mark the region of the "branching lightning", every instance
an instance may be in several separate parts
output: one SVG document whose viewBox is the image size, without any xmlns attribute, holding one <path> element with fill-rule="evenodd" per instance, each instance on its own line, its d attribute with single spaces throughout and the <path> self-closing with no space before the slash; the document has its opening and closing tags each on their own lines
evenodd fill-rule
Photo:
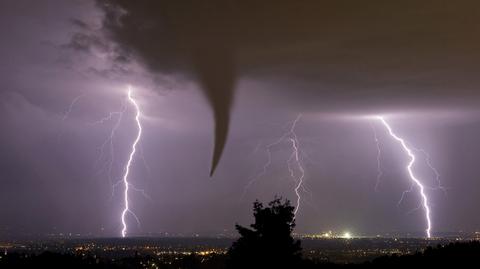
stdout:
<svg viewBox="0 0 480 269">
<path fill-rule="evenodd" d="M 294 212 L 295 217 L 299 209 L 302 201 L 301 191 L 308 192 L 304 184 L 305 172 L 303 165 L 302 160 L 299 141 L 295 132 L 296 125 L 301 118 L 303 114 L 299 114 L 293 122 L 287 132 L 283 134 L 280 138 L 273 142 L 265 146 L 265 150 L 267 154 L 267 160 L 263 166 L 261 171 L 252 178 L 247 184 L 244 189 L 242 197 L 244 197 L 248 189 L 262 177 L 266 175 L 268 169 L 272 163 L 272 155 L 271 148 L 285 142 L 291 145 L 292 151 L 290 156 L 287 161 L 287 166 L 290 176 L 293 180 L 295 184 L 294 190 L 297 200 Z M 258 144 L 255 150 L 256 152 L 258 149 Z M 298 174 L 295 172 L 298 171 Z"/>
<path fill-rule="evenodd" d="M 433 190 L 441 190 L 444 194 L 445 196 L 447 193 L 447 188 L 443 186 L 440 180 L 440 174 L 436 168 L 432 165 L 430 156 L 425 150 L 413 147 L 412 148 L 416 151 L 422 153 L 425 157 L 425 162 L 426 164 L 429 168 L 435 175 L 436 186 L 434 187 L 426 187 Z"/>
<path fill-rule="evenodd" d="M 108 145 L 109 153 L 109 157 L 106 158 L 107 164 L 107 172 L 109 181 L 112 186 L 112 197 L 113 197 L 115 186 L 112 176 L 113 168 L 115 157 L 114 141 L 115 135 L 119 128 L 123 118 L 124 113 L 127 107 L 124 105 L 122 105 L 122 110 L 115 112 L 110 112 L 108 116 L 102 118 L 90 124 L 91 125 L 103 124 L 116 118 L 116 120 L 113 126 L 110 131 L 109 135 L 100 146 L 100 154 L 95 164 L 96 167 L 99 162 L 105 158 L 105 149 Z M 102 170 L 106 168 L 104 166 Z"/>
<path fill-rule="evenodd" d="M 295 217 L 299 209 L 301 200 L 301 196 L 299 190 L 303 185 L 303 181 L 305 174 L 305 172 L 300 159 L 299 154 L 299 143 L 295 133 L 293 133 L 294 137 L 289 139 L 291 140 L 292 146 L 293 151 L 290 159 L 289 158 L 289 163 L 288 167 L 292 178 L 296 183 L 294 190 L 297 197 L 297 201 L 296 206 L 294 212 Z M 299 172 L 300 170 L 300 174 L 297 178 L 295 175 L 295 171 L 292 168 L 290 164 L 290 160 L 293 160 L 294 160 L 298 167 Z"/>
<path fill-rule="evenodd" d="M 81 94 L 77 96 L 70 102 L 70 103 L 68 107 L 66 108 L 61 117 L 61 122 L 64 123 L 69 119 L 74 108 L 76 106 L 79 101 L 85 94 Z M 64 133 L 64 131 L 62 127 L 57 135 L 57 143 L 59 143 Z"/>
<path fill-rule="evenodd" d="M 422 206 L 424 210 L 425 214 L 425 218 L 427 226 L 425 230 L 428 238 L 432 237 L 431 236 L 432 223 L 431 222 L 431 211 L 428 198 L 425 192 L 425 188 L 421 181 L 416 177 L 413 171 L 413 165 L 415 164 L 416 158 L 414 153 L 414 149 L 411 149 L 407 144 L 404 139 L 396 135 L 393 131 L 391 127 L 385 119 L 381 116 L 375 117 L 384 125 L 387 130 L 389 135 L 395 140 L 399 142 L 405 152 L 409 156 L 410 160 L 406 168 L 410 178 L 412 181 L 412 190 L 413 186 L 417 186 L 422 202 Z M 402 200 L 406 193 L 405 191 L 402 195 Z"/>
<path fill-rule="evenodd" d="M 140 118 L 141 114 L 139 106 L 135 100 L 132 96 L 132 91 L 130 87 L 128 90 L 128 99 L 134 107 L 136 112 L 135 119 L 137 125 L 138 131 L 137 135 L 131 147 L 131 151 L 127 162 L 125 168 L 125 172 L 122 179 L 124 186 L 124 208 L 121 215 L 121 219 L 123 227 L 122 232 L 121 230 L 122 237 L 126 237 L 128 227 L 126 221 L 126 216 L 128 212 L 138 220 L 136 216 L 131 210 L 129 206 L 129 187 L 131 186 L 128 180 L 131 165 L 136 152 L 137 145 L 140 140 L 142 133 L 142 127 L 140 122 Z"/>
<path fill-rule="evenodd" d="M 97 125 L 103 125 L 113 120 L 113 127 L 110 129 L 109 134 L 99 148 L 100 154 L 95 166 L 98 166 L 98 163 L 104 162 L 104 164 L 99 172 L 106 171 L 112 190 L 111 197 L 113 198 L 115 193 L 115 189 L 121 186 L 124 187 L 123 197 L 124 205 L 121 215 L 121 219 L 122 227 L 121 236 L 126 237 L 128 228 L 127 221 L 127 215 L 129 214 L 134 218 L 138 225 L 140 225 L 139 219 L 132 211 L 129 205 L 129 191 L 133 190 L 140 193 L 149 200 L 152 200 L 143 189 L 136 188 L 129 180 L 130 170 L 135 156 L 139 153 L 147 170 L 148 167 L 141 151 L 139 143 L 142 133 L 142 128 L 140 120 L 141 114 L 140 107 L 132 95 L 132 90 L 129 86 L 128 90 L 126 102 L 122 104 L 121 110 L 109 112 L 106 116 L 88 124 L 92 126 Z M 124 115 L 127 110 L 127 102 L 130 103 L 135 112 L 135 121 L 138 131 L 129 151 L 128 159 L 123 169 L 123 174 L 120 180 L 114 180 L 113 175 L 115 159 L 115 137 L 121 125 Z"/>
<path fill-rule="evenodd" d="M 72 112 L 74 107 L 77 103 L 84 95 L 85 94 L 81 94 L 79 95 L 73 99 L 66 111 L 65 111 L 63 115 L 62 120 L 63 121 L 67 120 L 70 116 L 71 112 Z"/>
<path fill-rule="evenodd" d="M 135 157 L 141 157 L 148 171 L 148 167 L 143 156 L 140 141 L 142 135 L 141 110 L 139 105 L 133 96 L 131 87 L 128 87 L 127 100 L 122 106 L 122 110 L 110 112 L 107 116 L 89 124 L 93 125 L 99 125 L 115 120 L 108 136 L 101 145 L 100 149 L 101 153 L 97 163 L 106 159 L 106 164 L 103 169 L 108 170 L 108 177 L 112 186 L 112 198 L 116 187 L 123 186 L 123 209 L 121 213 L 121 221 L 122 225 L 121 236 L 126 237 L 128 233 L 127 215 L 131 216 L 139 223 L 139 219 L 131 209 L 129 195 L 129 191 L 137 191 L 147 198 L 150 199 L 144 190 L 136 188 L 130 181 L 130 174 Z M 399 143 L 406 154 L 410 159 L 406 167 L 411 184 L 409 189 L 403 191 L 398 203 L 399 207 L 408 194 L 417 190 L 421 199 L 419 206 L 411 211 L 423 209 L 426 226 L 425 230 L 426 236 L 430 239 L 432 227 L 430 202 L 425 190 L 434 189 L 440 189 L 446 193 L 446 189 L 441 185 L 439 172 L 432 164 L 429 154 L 423 149 L 414 147 L 396 134 L 388 122 L 381 116 L 374 117 L 385 127 L 389 136 Z M 297 124 L 303 115 L 299 114 L 285 133 L 275 141 L 265 146 L 265 150 L 267 154 L 267 159 L 261 171 L 249 181 L 244 190 L 243 197 L 248 189 L 266 174 L 272 163 L 272 148 L 283 143 L 288 144 L 291 148 L 291 153 L 287 161 L 287 166 L 290 177 L 294 183 L 293 190 L 297 198 L 294 212 L 295 218 L 302 203 L 302 192 L 308 193 L 305 184 L 305 172 L 299 140 L 295 131 Z M 115 157 L 114 150 L 114 138 L 120 126 L 127 108 L 127 101 L 134 108 L 137 131 L 135 138 L 130 147 L 128 159 L 123 168 L 123 174 L 120 180 L 113 183 L 112 175 Z M 436 186 L 426 186 L 415 174 L 413 170 L 418 158 L 424 158 L 425 163 L 435 176 Z M 377 153 L 377 175 L 375 188 L 377 192 L 383 175 L 381 164 L 382 153 L 380 141 L 375 126 L 371 124 Z M 83 94 L 76 97 L 65 111 L 62 117 L 62 121 L 67 120 L 78 101 L 82 98 Z M 108 157 L 104 157 L 107 146 L 109 150 Z M 255 152 L 259 149 L 261 144 L 256 147 Z"/>
</svg>

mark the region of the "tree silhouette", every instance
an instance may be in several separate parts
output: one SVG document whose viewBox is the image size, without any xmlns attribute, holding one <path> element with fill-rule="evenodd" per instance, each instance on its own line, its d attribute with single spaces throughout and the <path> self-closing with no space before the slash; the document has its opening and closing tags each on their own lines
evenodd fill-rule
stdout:
<svg viewBox="0 0 480 269">
<path fill-rule="evenodd" d="M 236 228 L 241 237 L 235 242 L 234 242 L 228 252 L 228 256 L 227 268 L 281 268 L 297 266 L 301 260 L 301 248 L 299 240 L 295 240 L 292 236 L 292 232 L 295 226 L 294 213 L 294 208 L 288 200 L 283 201 L 279 198 L 276 198 L 268 204 L 268 207 L 264 207 L 259 201 L 255 201 L 253 207 L 255 223 L 250 225 L 251 229 L 236 224 Z"/>
</svg>

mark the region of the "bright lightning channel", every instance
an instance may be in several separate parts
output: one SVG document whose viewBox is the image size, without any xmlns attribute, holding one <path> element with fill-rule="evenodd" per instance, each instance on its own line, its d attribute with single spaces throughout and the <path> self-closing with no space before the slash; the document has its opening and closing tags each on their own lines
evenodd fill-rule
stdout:
<svg viewBox="0 0 480 269">
<path fill-rule="evenodd" d="M 427 238 L 431 238 L 431 230 L 432 226 L 430 212 L 431 212 L 427 195 L 425 193 L 425 187 L 421 182 L 415 175 L 412 168 L 416 160 L 416 157 L 411 148 L 407 144 L 404 139 L 400 138 L 399 136 L 394 133 L 391 127 L 385 119 L 381 116 L 375 116 L 386 128 L 390 136 L 397 141 L 398 141 L 408 156 L 409 156 L 410 160 L 406 168 L 408 172 L 409 176 L 412 181 L 412 184 L 417 186 L 419 190 L 420 195 L 422 199 L 422 206 L 425 212 L 425 217 L 427 225 L 426 232 Z"/>
<path fill-rule="evenodd" d="M 135 118 L 138 130 L 137 135 L 131 147 L 131 151 L 127 162 L 124 170 L 125 172 L 123 176 L 122 180 L 124 187 L 124 208 L 121 215 L 121 220 L 123 227 L 121 233 L 122 237 L 126 237 L 127 233 L 128 227 L 126 220 L 127 213 L 129 213 L 135 217 L 138 220 L 136 216 L 131 210 L 129 206 L 129 187 L 131 186 L 128 180 L 131 165 L 136 152 L 137 145 L 140 140 L 142 133 L 142 127 L 140 121 L 141 112 L 139 106 L 135 100 L 132 96 L 132 90 L 129 86 L 128 93 L 128 99 L 131 103 L 135 109 L 136 113 Z"/>
<path fill-rule="evenodd" d="M 301 118 L 303 114 L 299 114 L 296 118 L 292 123 L 288 131 L 282 135 L 279 139 L 265 146 L 266 151 L 267 155 L 267 160 L 263 166 L 263 169 L 255 176 L 249 181 L 245 187 L 242 197 L 244 197 L 248 189 L 262 177 L 265 175 L 272 162 L 272 157 L 271 148 L 280 144 L 286 142 L 290 143 L 292 148 L 292 152 L 287 162 L 287 166 L 289 171 L 290 177 L 294 180 L 295 184 L 294 191 L 297 198 L 296 207 L 295 205 L 294 213 L 295 217 L 299 209 L 302 201 L 301 190 L 308 193 L 306 186 L 304 185 L 305 171 L 302 162 L 301 157 L 300 144 L 295 131 L 296 126 L 298 122 Z M 299 170 L 299 175 L 296 175 L 295 170 Z M 295 164 L 296 169 L 292 167 L 292 163 L 296 163 Z M 256 147 L 255 151 L 258 149 Z"/>
<path fill-rule="evenodd" d="M 141 193 L 147 200 L 152 200 L 145 191 L 146 190 L 136 188 L 132 183 L 128 181 L 128 177 L 133 159 L 137 152 L 137 145 L 139 142 L 142 132 L 142 128 L 140 122 L 141 112 L 138 104 L 133 97 L 131 87 L 129 87 L 126 101 L 122 103 L 121 110 L 109 112 L 107 115 L 93 122 L 88 123 L 89 126 L 104 125 L 111 121 L 114 121 L 113 127 L 110 130 L 109 134 L 99 148 L 100 152 L 98 159 L 95 163 L 96 168 L 100 163 L 104 163 L 95 174 L 106 172 L 112 188 L 111 198 L 114 198 L 115 189 L 121 185 L 125 187 L 123 195 L 124 197 L 125 206 L 122 212 L 121 221 L 123 225 L 122 232 L 122 237 L 127 236 L 126 214 L 130 213 L 134 218 L 139 226 L 140 224 L 138 217 L 133 213 L 129 207 L 129 189 Z M 138 133 L 132 145 L 128 161 L 124 168 L 124 173 L 121 179 L 120 179 L 114 183 L 113 176 L 113 168 L 115 160 L 114 139 L 120 127 L 122 120 L 127 109 L 127 102 L 131 103 L 136 112 L 135 120 L 138 127 Z M 74 108 L 80 100 L 86 94 L 80 94 L 73 99 L 63 114 L 61 119 L 63 123 L 70 117 Z M 150 170 L 143 155 L 141 147 L 138 150 L 138 152 L 148 173 Z M 109 154 L 105 154 L 107 147 Z M 62 134 L 63 133 L 59 133 L 59 139 Z"/>
<path fill-rule="evenodd" d="M 289 164 L 288 168 L 289 167 L 290 174 L 296 183 L 296 187 L 294 189 L 295 193 L 297 197 L 297 201 L 296 206 L 294 212 L 295 217 L 299 209 L 301 200 L 301 196 L 299 190 L 302 187 L 305 174 L 305 172 L 300 159 L 299 156 L 299 143 L 297 138 L 295 134 L 294 133 L 294 137 L 289 139 L 291 140 L 292 146 L 293 151 L 292 156 L 296 163 L 301 174 L 297 177 L 299 178 L 295 177 L 295 175 L 294 171 Z"/>
</svg>

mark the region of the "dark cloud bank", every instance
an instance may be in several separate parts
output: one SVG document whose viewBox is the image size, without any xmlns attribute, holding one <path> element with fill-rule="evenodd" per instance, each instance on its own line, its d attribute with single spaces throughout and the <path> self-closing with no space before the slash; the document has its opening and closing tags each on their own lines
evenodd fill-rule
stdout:
<svg viewBox="0 0 480 269">
<path fill-rule="evenodd" d="M 233 103 L 235 86 L 241 76 L 261 78 L 273 82 L 272 87 L 290 102 L 300 104 L 303 110 L 381 111 L 387 109 L 425 109 L 448 106 L 452 108 L 465 107 L 474 108 L 479 100 L 477 72 L 479 59 L 480 25 L 478 15 L 480 4 L 475 1 L 281 1 L 160 1 L 98 0 L 98 5 L 107 13 L 104 25 L 112 39 L 119 43 L 127 56 L 142 60 L 151 71 L 184 75 L 198 81 L 212 108 L 215 121 L 215 145 L 211 170 L 212 175 L 222 154 L 228 133 L 231 107 Z"/>
</svg>

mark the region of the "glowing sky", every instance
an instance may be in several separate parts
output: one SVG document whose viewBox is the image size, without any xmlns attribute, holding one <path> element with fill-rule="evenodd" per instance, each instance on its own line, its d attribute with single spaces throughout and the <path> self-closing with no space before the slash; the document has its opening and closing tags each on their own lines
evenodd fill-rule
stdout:
<svg viewBox="0 0 480 269">
<path fill-rule="evenodd" d="M 401 1 L 395 4 L 384 1 L 338 1 L 334 4 L 321 1 L 302 1 L 296 4 L 286 1 L 232 1 L 232 5 L 200 6 L 193 1 L 181 5 L 174 1 L 153 1 L 140 5 L 135 1 L 46 1 L 0 1 L 0 203 L 0 235 L 65 232 L 99 235 L 118 235 L 121 228 L 118 217 L 122 209 L 120 188 L 113 195 L 103 159 L 99 161 L 99 148 L 111 132 L 116 120 L 93 124 L 113 111 L 120 111 L 125 106 L 127 85 L 134 85 L 136 99 L 142 108 L 143 137 L 139 144 L 143 158 L 135 159 L 130 173 L 137 186 L 146 190 L 150 200 L 133 192 L 132 206 L 141 220 L 141 227 L 131 224 L 134 233 L 162 232 L 215 234 L 233 230 L 234 223 L 247 224 L 251 219 L 251 203 L 257 198 L 266 202 L 276 194 L 295 200 L 294 186 L 285 163 L 291 153 L 291 144 L 285 143 L 272 148 L 272 166 L 241 200 L 244 187 L 268 159 L 264 147 L 280 137 L 300 112 L 303 116 L 295 128 L 304 156 L 305 182 L 310 192 L 297 215 L 297 232 L 314 232 L 331 230 L 364 233 L 424 231 L 423 212 L 410 210 L 418 206 L 419 196 L 411 193 L 401 206 L 397 207 L 398 198 L 410 185 L 404 167 L 410 160 L 379 125 L 376 133 L 382 148 L 382 178 L 376 193 L 377 149 L 369 115 L 384 114 L 396 132 L 413 145 L 425 149 L 438 169 L 447 192 L 431 191 L 432 219 L 436 231 L 474 230 L 480 227 L 477 206 L 480 202 L 480 183 L 478 176 L 480 121 L 480 80 L 478 75 L 480 27 L 477 15 L 480 7 L 475 1 Z M 112 177 L 119 179 L 136 133 L 135 112 L 128 106 L 114 138 L 115 157 L 112 167 Z M 213 177 L 209 177 L 214 149 L 215 122 L 228 130 L 224 149 Z M 434 176 L 426 166 L 419 165 L 415 172 L 434 183 Z"/>
</svg>

